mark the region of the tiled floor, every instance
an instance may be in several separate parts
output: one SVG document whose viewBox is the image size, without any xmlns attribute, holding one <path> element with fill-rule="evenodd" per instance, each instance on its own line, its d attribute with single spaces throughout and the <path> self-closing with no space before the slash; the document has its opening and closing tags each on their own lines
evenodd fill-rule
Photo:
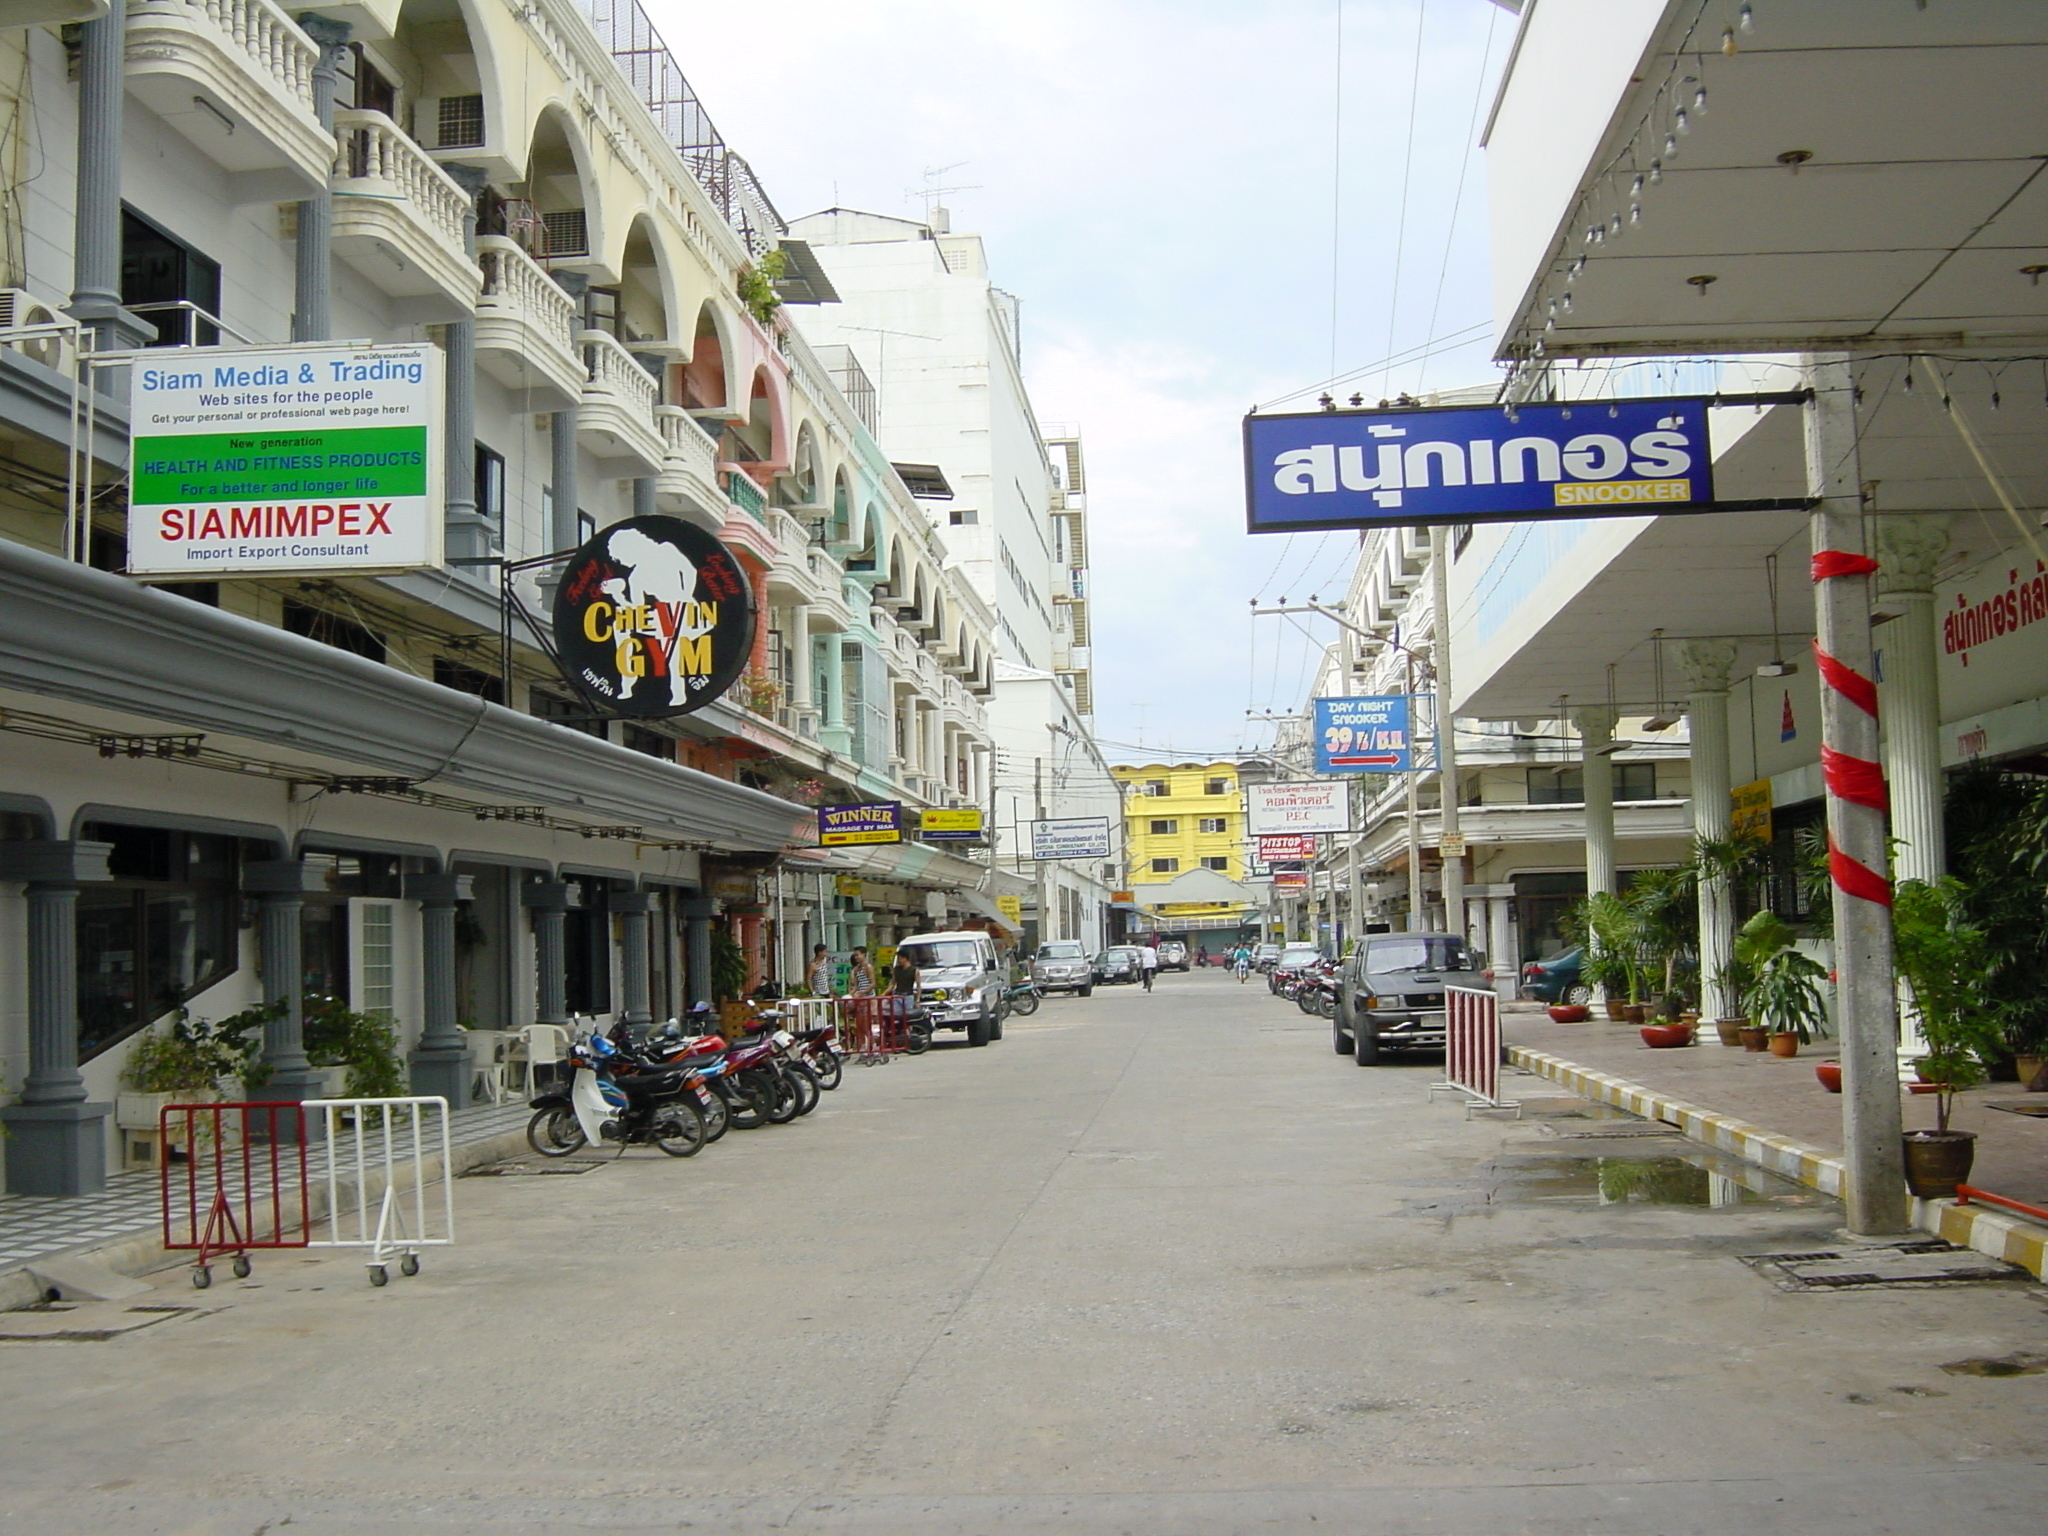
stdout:
<svg viewBox="0 0 2048 1536">
<path fill-rule="evenodd" d="M 20 1267 L 36 1259 L 161 1232 L 161 1177 L 152 1169 L 114 1174 L 101 1194 L 71 1199 L 0 1194 L 0 1271 Z M 480 1106 L 455 1113 L 449 1132 L 457 1148 L 521 1128 L 531 1111 L 522 1103 Z M 325 1177 L 325 1148 L 313 1150 L 310 1170 L 315 1180 Z"/>
</svg>

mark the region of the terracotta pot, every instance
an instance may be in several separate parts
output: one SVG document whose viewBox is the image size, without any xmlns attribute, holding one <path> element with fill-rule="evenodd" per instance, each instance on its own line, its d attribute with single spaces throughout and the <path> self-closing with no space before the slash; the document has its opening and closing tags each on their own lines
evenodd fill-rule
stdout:
<svg viewBox="0 0 2048 1536">
<path fill-rule="evenodd" d="M 1693 1010 L 1685 1010 L 1680 1013 L 1677 1022 L 1696 1028 L 1700 1021 L 1700 1016 L 1698 1012 Z"/>
<path fill-rule="evenodd" d="M 1768 1050 L 1775 1056 L 1783 1058 L 1792 1058 L 1797 1056 L 1800 1044 L 1798 1035 L 1788 1032 L 1778 1032 L 1768 1036 Z"/>
<path fill-rule="evenodd" d="M 1680 1024 L 1643 1025 L 1639 1032 L 1646 1045 L 1654 1049 L 1665 1049 L 1689 1046 L 1693 1041 L 1693 1030 L 1691 1025 Z"/>
<path fill-rule="evenodd" d="M 1726 1047 L 1738 1047 L 1742 1045 L 1741 1030 L 1747 1025 L 1747 1021 L 1739 1017 L 1718 1018 L 1714 1023 L 1721 1044 Z"/>
<path fill-rule="evenodd" d="M 2025 1091 L 2048 1091 L 2048 1077 L 2043 1076 L 2043 1066 L 2048 1063 L 2048 1057 L 2022 1055 L 2015 1058 L 2017 1080 Z"/>
<path fill-rule="evenodd" d="M 1815 1068 L 1816 1077 L 1826 1092 L 1839 1094 L 1842 1090 L 1842 1067 L 1837 1059 L 1816 1063 Z"/>
<path fill-rule="evenodd" d="M 1761 1053 L 1767 1049 L 1770 1037 L 1769 1032 L 1763 1028 L 1745 1024 L 1738 1028 L 1739 1043 L 1746 1052 Z"/>
<path fill-rule="evenodd" d="M 1623 1005 L 1622 1016 L 1624 1022 L 1639 1026 L 1643 1025 L 1647 1020 L 1649 1013 L 1648 1005 L 1644 1004 L 1629 1003 Z"/>
<path fill-rule="evenodd" d="M 1548 1015 L 1554 1023 L 1576 1023 L 1589 1021 L 1591 1011 L 1586 1005 L 1568 1004 L 1555 1004 L 1548 1008 Z"/>
<path fill-rule="evenodd" d="M 1955 1198 L 1959 1184 L 1967 1180 L 1974 1158 L 1975 1133 L 1966 1131 L 1943 1132 L 1924 1130 L 1905 1133 L 1903 1139 L 1906 1177 L 1909 1188 L 1916 1197 L 1927 1199 Z"/>
<path fill-rule="evenodd" d="M 1922 1096 L 1939 1094 L 1943 1088 L 1941 1084 L 1923 1081 L 1907 1084 L 1910 1094 L 1917 1096 Z"/>
<path fill-rule="evenodd" d="M 1609 998 L 1604 1000 L 1604 1007 L 1607 1019 L 1611 1022 L 1622 1022 L 1624 1018 L 1624 1009 L 1626 1005 L 1622 999 L 1616 998 Z"/>
</svg>

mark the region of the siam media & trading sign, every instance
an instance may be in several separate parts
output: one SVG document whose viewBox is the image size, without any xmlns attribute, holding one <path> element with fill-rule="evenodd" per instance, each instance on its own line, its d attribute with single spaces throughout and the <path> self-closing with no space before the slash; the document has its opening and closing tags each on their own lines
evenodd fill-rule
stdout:
<svg viewBox="0 0 2048 1536">
<path fill-rule="evenodd" d="M 1423 408 L 1249 416 L 1244 423 L 1248 529 L 1253 533 L 1480 521 L 1655 514 L 1710 510 L 1714 501 L 1705 399 L 1658 398 L 1474 408 Z"/>
<path fill-rule="evenodd" d="M 209 347 L 152 351 L 133 370 L 128 569 L 135 574 L 212 577 L 324 572 L 385 572 L 438 566 L 442 558 L 441 352 L 431 345 L 318 345 L 233 351 Z"/>
</svg>

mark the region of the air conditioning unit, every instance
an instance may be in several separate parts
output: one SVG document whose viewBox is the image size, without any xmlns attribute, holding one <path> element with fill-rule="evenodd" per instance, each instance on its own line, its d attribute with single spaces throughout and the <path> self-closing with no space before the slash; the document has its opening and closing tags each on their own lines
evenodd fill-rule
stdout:
<svg viewBox="0 0 2048 1536">
<path fill-rule="evenodd" d="M 441 149 L 481 147 L 485 142 L 484 99 L 481 94 L 441 97 L 435 105 L 437 125 L 437 147 Z"/>
<path fill-rule="evenodd" d="M 0 288 L 0 342 L 48 367 L 61 368 L 79 329 L 77 322 L 23 289 Z M 7 332 L 58 327 L 65 334 L 44 334 L 15 340 L 8 337 Z"/>
<path fill-rule="evenodd" d="M 542 253 L 549 258 L 587 255 L 589 251 L 586 210 L 579 208 L 542 213 L 543 234 Z"/>
</svg>

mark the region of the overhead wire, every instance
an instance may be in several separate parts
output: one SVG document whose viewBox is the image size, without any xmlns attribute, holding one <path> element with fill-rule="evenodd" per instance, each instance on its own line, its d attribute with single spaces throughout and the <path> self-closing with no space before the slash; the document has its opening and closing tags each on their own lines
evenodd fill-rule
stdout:
<svg viewBox="0 0 2048 1536">
<path fill-rule="evenodd" d="M 1425 334 L 1434 334 L 1440 313 L 1441 303 L 1472 159 L 1477 147 L 1475 142 L 1500 11 L 1499 6 L 1488 6 L 1489 17 L 1480 65 L 1475 77 L 1472 106 L 1452 206 L 1445 231 L 1444 246 Z M 1421 392 L 1426 379 L 1428 354 L 1419 360 L 1416 391 Z"/>
<path fill-rule="evenodd" d="M 1387 350 L 1391 355 L 1399 316 L 1399 299 L 1406 238 L 1408 205 L 1414 162 L 1416 113 L 1419 102 L 1419 79 L 1428 0 L 1418 0 L 1417 15 L 1408 107 L 1401 194 L 1395 229 L 1395 247 L 1388 308 Z M 1382 374 L 1382 391 L 1386 393 L 1391 381 L 1391 363 Z"/>
</svg>

